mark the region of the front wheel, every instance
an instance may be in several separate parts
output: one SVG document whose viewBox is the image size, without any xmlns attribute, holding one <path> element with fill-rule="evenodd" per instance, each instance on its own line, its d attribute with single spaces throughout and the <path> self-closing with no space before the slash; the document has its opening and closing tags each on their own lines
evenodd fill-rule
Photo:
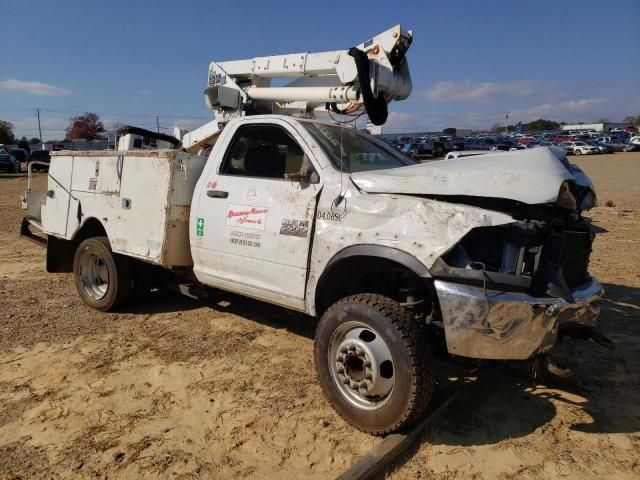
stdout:
<svg viewBox="0 0 640 480">
<path fill-rule="evenodd" d="M 421 329 L 410 312 L 391 299 L 377 294 L 360 294 L 345 298 L 331 306 L 322 317 L 318 325 L 314 346 L 315 364 L 320 383 L 326 396 L 341 417 L 360 430 L 375 435 L 381 435 L 395 431 L 417 419 L 424 411 L 430 401 L 435 383 L 426 349 L 427 345 L 420 341 Z"/>
<path fill-rule="evenodd" d="M 583 152 L 579 149 L 575 149 L 574 152 L 575 155 L 581 155 L 582 153 Z"/>
<path fill-rule="evenodd" d="M 124 304 L 129 298 L 132 288 L 132 275 L 129 260 L 125 257 L 113 253 L 107 237 L 94 237 L 83 241 L 76 250 L 73 267 L 75 283 L 78 292 L 83 301 L 91 307 L 101 311 L 111 311 Z"/>
</svg>

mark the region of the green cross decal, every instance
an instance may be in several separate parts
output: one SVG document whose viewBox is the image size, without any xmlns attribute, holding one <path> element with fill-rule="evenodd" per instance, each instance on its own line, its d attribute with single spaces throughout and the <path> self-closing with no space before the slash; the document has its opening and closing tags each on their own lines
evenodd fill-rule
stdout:
<svg viewBox="0 0 640 480">
<path fill-rule="evenodd" d="M 196 227 L 196 235 L 201 237 L 202 236 L 204 235 L 204 218 L 197 218 Z"/>
</svg>

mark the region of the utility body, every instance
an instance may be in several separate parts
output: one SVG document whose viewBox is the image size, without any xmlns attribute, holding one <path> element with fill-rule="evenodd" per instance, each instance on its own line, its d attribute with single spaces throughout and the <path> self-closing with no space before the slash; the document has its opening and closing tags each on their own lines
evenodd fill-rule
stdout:
<svg viewBox="0 0 640 480">
<path fill-rule="evenodd" d="M 584 335 L 597 322 L 598 308 L 593 304 L 604 292 L 587 270 L 593 235 L 581 212 L 595 205 L 594 185 L 560 150 L 544 148 L 419 164 L 367 133 L 310 118 L 331 93 L 321 82 L 339 83 L 349 94 L 326 106 L 337 115 L 364 109 L 383 122 L 388 101 L 408 95 L 410 81 L 405 56 L 412 34 L 396 27 L 357 48 L 370 62 L 367 76 L 354 59 L 360 54 L 346 51 L 211 64 L 206 95 L 217 120 L 182 137 L 182 144 L 162 150 L 119 149 L 111 152 L 54 152 L 49 171 L 48 191 L 36 192 L 28 188 L 23 201 L 27 211 L 21 231 L 32 238 L 31 227 L 47 236 L 47 271 L 74 272 L 79 295 L 94 308 L 110 311 L 170 276 L 177 284 L 211 287 L 238 293 L 320 318 L 314 350 L 320 384 L 336 409 L 348 422 L 369 433 L 383 434 L 413 422 L 426 409 L 434 386 L 432 369 L 433 338 L 441 338 L 449 353 L 470 358 L 526 360 L 548 353 L 563 330 L 579 329 Z M 274 76 L 294 64 L 294 57 L 305 61 L 296 76 L 316 78 L 310 91 L 303 86 L 270 89 L 255 69 L 269 70 Z M 297 115 L 260 114 L 269 105 L 283 111 L 298 109 Z M 340 70 L 332 75 L 324 62 L 328 57 Z M 138 128 L 139 144 L 152 144 Z M 119 145 L 132 145 L 131 137 Z"/>
</svg>

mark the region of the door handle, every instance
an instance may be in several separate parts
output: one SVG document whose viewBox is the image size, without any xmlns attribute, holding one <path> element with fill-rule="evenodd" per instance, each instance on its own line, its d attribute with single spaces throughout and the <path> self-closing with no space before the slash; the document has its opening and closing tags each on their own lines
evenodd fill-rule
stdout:
<svg viewBox="0 0 640 480">
<path fill-rule="evenodd" d="M 207 192 L 207 196 L 211 198 L 226 198 L 228 197 L 228 193 L 227 191 L 213 190 L 208 190 Z"/>
</svg>

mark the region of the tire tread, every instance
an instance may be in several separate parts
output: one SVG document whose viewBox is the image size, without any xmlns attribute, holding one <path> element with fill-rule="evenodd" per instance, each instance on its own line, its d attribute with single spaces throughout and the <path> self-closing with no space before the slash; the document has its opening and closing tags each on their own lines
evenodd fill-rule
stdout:
<svg viewBox="0 0 640 480">
<path fill-rule="evenodd" d="M 393 425 L 383 430 L 369 430 L 353 423 L 349 418 L 344 418 L 348 423 L 366 433 L 379 436 L 389 434 L 413 422 L 423 413 L 430 401 L 435 388 L 434 373 L 427 348 L 420 349 L 419 346 L 425 346 L 424 328 L 416 322 L 409 310 L 390 298 L 377 294 L 361 293 L 346 297 L 333 304 L 326 312 L 341 308 L 342 304 L 355 302 L 364 304 L 374 309 L 388 319 L 390 323 L 394 325 L 409 352 L 412 370 L 411 375 L 412 380 L 410 399 L 409 403 L 402 417 Z"/>
</svg>

